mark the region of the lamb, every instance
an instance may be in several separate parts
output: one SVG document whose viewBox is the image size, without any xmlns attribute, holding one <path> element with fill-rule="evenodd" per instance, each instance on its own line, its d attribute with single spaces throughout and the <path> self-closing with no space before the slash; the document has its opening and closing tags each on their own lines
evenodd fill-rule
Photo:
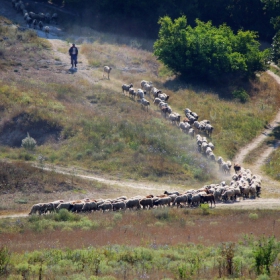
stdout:
<svg viewBox="0 0 280 280">
<path fill-rule="evenodd" d="M 125 92 L 129 92 L 129 89 L 132 88 L 133 88 L 133 84 L 128 84 L 130 85 L 126 84 L 123 84 L 122 87 L 123 94 Z"/>
<path fill-rule="evenodd" d="M 216 159 L 215 154 L 212 152 L 210 152 L 207 157 L 212 161 L 214 161 L 215 163 Z"/>
<path fill-rule="evenodd" d="M 148 107 L 147 108 L 147 112 L 150 105 L 150 102 L 144 98 L 141 99 L 141 104 L 142 108 Z"/>
<path fill-rule="evenodd" d="M 107 73 L 108 75 L 108 81 L 110 79 L 109 76 L 112 69 L 112 68 L 108 66 L 104 66 L 103 73 L 103 77 L 104 79 L 104 74 Z"/>
</svg>

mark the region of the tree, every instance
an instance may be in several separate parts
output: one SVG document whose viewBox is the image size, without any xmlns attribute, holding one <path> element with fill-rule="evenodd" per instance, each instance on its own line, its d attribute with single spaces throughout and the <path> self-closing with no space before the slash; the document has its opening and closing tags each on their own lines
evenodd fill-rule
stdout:
<svg viewBox="0 0 280 280">
<path fill-rule="evenodd" d="M 242 77 L 248 77 L 253 75 L 255 71 L 261 71 L 265 69 L 264 54 L 259 49 L 259 44 L 256 33 L 251 31 L 240 31 L 235 35 L 229 27 L 224 24 L 218 27 L 213 26 L 210 21 L 206 23 L 196 19 L 196 26 L 193 28 L 187 24 L 187 20 L 185 16 L 180 17 L 172 21 L 170 17 L 166 16 L 159 20 L 160 28 L 158 38 L 154 45 L 154 54 L 168 67 L 176 74 L 180 73 L 184 76 L 194 76 L 214 80 L 218 80 L 223 74 L 233 74 Z"/>
</svg>

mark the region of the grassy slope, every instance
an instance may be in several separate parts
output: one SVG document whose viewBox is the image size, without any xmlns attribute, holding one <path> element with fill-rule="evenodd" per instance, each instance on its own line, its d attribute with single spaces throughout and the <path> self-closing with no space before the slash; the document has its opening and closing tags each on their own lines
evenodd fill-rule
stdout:
<svg viewBox="0 0 280 280">
<path fill-rule="evenodd" d="M 149 113 L 144 112 L 140 105 L 121 94 L 121 84 L 132 82 L 137 89 L 142 79 L 152 80 L 155 85 L 170 95 L 170 104 L 174 110 L 183 115 L 183 109 L 188 107 L 199 114 L 201 119 L 209 119 L 215 128 L 212 140 L 216 146 L 215 153 L 229 159 L 233 157 L 239 147 L 247 143 L 258 134 L 263 127 L 273 116 L 279 105 L 280 99 L 277 95 L 278 87 L 269 76 L 265 74 L 245 86 L 252 97 L 251 101 L 245 104 L 221 99 L 218 94 L 211 90 L 180 82 L 173 77 L 167 75 L 168 71 L 148 52 L 122 45 L 105 44 L 96 39 L 93 44 L 83 44 L 80 49 L 87 58 L 95 74 L 102 76 L 100 65 L 110 64 L 113 68 L 110 81 L 100 80 L 93 85 L 84 79 L 65 75 L 65 66 L 56 66 L 59 59 L 52 52 L 49 45 L 45 40 L 36 38 L 32 32 L 16 33 L 7 27 L 2 27 L 1 36 L 9 38 L 1 41 L 2 54 L 0 58 L 5 66 L 1 71 L 5 81 L 0 82 L 2 132 L 14 124 L 16 119 L 24 113 L 31 124 L 24 127 L 27 133 L 32 124 L 37 124 L 41 121 L 52 129 L 60 127 L 61 131 L 59 139 L 49 139 L 36 149 L 36 154 L 29 156 L 18 147 L 1 146 L 1 156 L 12 159 L 34 159 L 41 153 L 49 163 L 68 165 L 75 165 L 133 179 L 146 178 L 150 180 L 170 180 L 174 183 L 181 183 L 189 180 L 188 186 L 198 181 L 213 181 L 214 177 L 213 168 L 205 159 L 195 152 L 195 143 L 161 117 L 156 107 L 152 105 Z M 219 88 L 217 92 L 232 90 L 229 88 Z"/>
</svg>

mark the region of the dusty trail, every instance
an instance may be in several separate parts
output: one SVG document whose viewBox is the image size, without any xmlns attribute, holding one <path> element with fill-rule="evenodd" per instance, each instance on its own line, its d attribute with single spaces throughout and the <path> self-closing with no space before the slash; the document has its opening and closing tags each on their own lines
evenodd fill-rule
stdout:
<svg viewBox="0 0 280 280">
<path fill-rule="evenodd" d="M 269 157 L 272 153 L 275 150 L 279 147 L 280 143 L 272 145 L 266 147 L 258 157 L 258 159 L 252 164 L 248 166 L 245 164 L 243 164 L 245 158 L 249 153 L 255 149 L 263 142 L 264 142 L 267 136 L 275 127 L 279 126 L 280 122 L 280 108 L 274 119 L 270 123 L 270 129 L 265 129 L 263 132 L 247 145 L 241 149 L 235 157 L 233 161 L 245 166 L 251 169 L 254 174 L 258 174 L 262 176 L 264 189 L 270 193 L 275 193 L 280 194 L 280 183 L 268 177 L 263 171 L 261 167 L 265 164 L 265 162 Z M 268 70 L 267 73 L 274 78 L 277 83 L 280 84 L 280 77 L 275 74 L 271 71 Z"/>
</svg>

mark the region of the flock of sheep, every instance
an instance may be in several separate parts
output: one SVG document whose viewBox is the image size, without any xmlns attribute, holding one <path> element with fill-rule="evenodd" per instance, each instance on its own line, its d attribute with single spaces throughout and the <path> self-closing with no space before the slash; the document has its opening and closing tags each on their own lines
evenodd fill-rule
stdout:
<svg viewBox="0 0 280 280">
<path fill-rule="evenodd" d="M 74 201 L 68 201 L 58 200 L 53 202 L 41 203 L 33 205 L 29 214 L 30 215 L 38 213 L 40 215 L 58 211 L 62 209 L 77 213 L 81 212 L 108 211 L 114 211 L 140 209 L 151 209 L 160 207 L 196 207 L 203 203 L 210 203 L 216 205 L 216 202 L 232 202 L 236 201 L 237 197 L 245 199 L 259 197 L 261 193 L 261 179 L 258 175 L 253 175 L 249 169 L 245 169 L 238 166 L 235 173 L 232 177 L 230 184 L 228 186 L 224 181 L 219 184 L 214 184 L 206 185 L 197 190 L 192 189 L 188 190 L 183 193 L 165 191 L 164 194 L 158 195 L 137 196 L 129 198 L 123 196 L 113 199 L 86 199 Z"/>
<path fill-rule="evenodd" d="M 28 12 L 24 4 L 21 0 L 12 0 L 12 5 L 14 8 L 18 13 L 22 13 L 27 24 L 29 28 L 32 27 L 36 30 L 37 26 L 46 33 L 47 37 L 50 31 L 50 27 L 48 26 L 44 26 L 44 23 L 50 24 L 51 23 L 57 24 L 58 17 L 57 13 L 53 13 L 52 15 L 49 13 L 43 14 L 45 13 L 39 13 L 37 14 L 33 12 Z"/>
<path fill-rule="evenodd" d="M 72 212 L 114 211 L 140 209 L 149 209 L 161 207 L 196 207 L 203 203 L 211 203 L 211 206 L 217 202 L 232 202 L 236 201 L 237 197 L 245 199 L 259 197 L 261 193 L 261 177 L 255 175 L 248 169 L 244 169 L 238 164 L 234 164 L 234 168 L 235 172 L 229 185 L 224 181 L 219 184 L 214 184 L 206 185 L 197 190 L 191 189 L 181 193 L 177 191 L 171 192 L 166 191 L 160 195 L 137 196 L 130 198 L 124 196 L 113 199 L 86 199 L 75 201 L 66 201 L 60 200 L 52 202 L 35 204 L 28 215 L 37 214 L 46 214 L 50 212 L 55 212 L 61 209 L 65 209 Z M 187 108 L 185 112 L 186 117 L 183 122 L 180 122 L 180 115 L 176 113 L 172 113 L 172 109 L 167 103 L 169 96 L 158 90 L 149 83 L 141 81 L 141 89 L 134 89 L 132 84 L 122 84 L 122 92 L 127 93 L 133 98 L 137 97 L 140 101 L 142 106 L 148 108 L 150 104 L 148 100 L 144 98 L 148 91 L 154 98 L 154 104 L 158 104 L 161 110 L 165 115 L 169 113 L 169 118 L 172 123 L 178 123 L 179 128 L 185 132 L 187 131 L 194 138 L 194 128 L 198 131 L 207 131 L 206 135 L 211 135 L 213 128 L 207 120 L 202 121 L 198 123 L 198 115 Z M 230 174 L 230 170 L 232 165 L 230 161 L 225 162 L 221 157 L 216 158 L 213 152 L 215 146 L 206 140 L 208 139 L 198 134 L 196 136 L 198 151 L 219 164 L 219 169 L 226 174 Z M 111 67 L 103 71 L 108 74 L 108 80 Z"/>
<path fill-rule="evenodd" d="M 176 124 L 179 128 L 183 132 L 187 134 L 192 138 L 194 138 L 196 133 L 204 132 L 206 136 L 211 137 L 214 127 L 211 125 L 209 120 L 198 121 L 199 115 L 188 108 L 184 110 L 185 117 L 181 122 L 181 117 L 179 113 L 173 112 L 171 106 L 166 102 L 169 100 L 170 96 L 164 93 L 152 85 L 152 82 L 142 80 L 140 84 L 141 88 L 135 89 L 132 84 L 122 84 L 122 90 L 123 94 L 128 93 L 130 98 L 131 96 L 134 100 L 137 97 L 140 102 L 142 107 L 149 109 L 150 103 L 145 97 L 147 94 L 153 98 L 153 104 L 157 105 L 165 118 L 168 117 L 172 124 Z M 229 176 L 232 165 L 230 161 L 225 162 L 221 156 L 217 160 L 213 151 L 215 147 L 210 141 L 209 144 L 207 138 L 197 134 L 196 136 L 196 140 L 198 152 L 202 153 L 205 156 L 210 160 L 218 163 L 220 171 Z"/>
</svg>

